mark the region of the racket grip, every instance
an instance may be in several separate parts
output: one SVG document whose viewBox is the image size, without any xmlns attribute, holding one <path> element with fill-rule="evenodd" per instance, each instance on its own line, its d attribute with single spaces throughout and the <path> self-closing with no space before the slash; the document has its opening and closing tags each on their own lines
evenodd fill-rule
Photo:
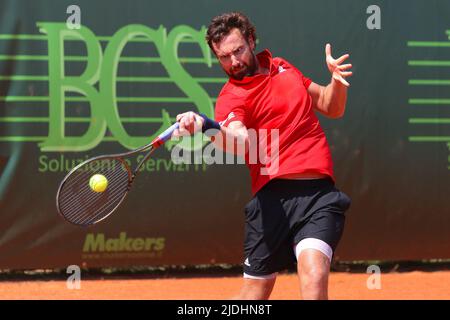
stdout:
<svg viewBox="0 0 450 320">
<path fill-rule="evenodd" d="M 177 122 L 175 123 L 163 132 L 156 138 L 155 139 L 152 144 L 155 146 L 153 147 L 158 147 L 165 143 L 166 141 L 170 139 L 171 136 L 175 129 L 178 129 L 179 125 L 179 122 Z"/>
</svg>

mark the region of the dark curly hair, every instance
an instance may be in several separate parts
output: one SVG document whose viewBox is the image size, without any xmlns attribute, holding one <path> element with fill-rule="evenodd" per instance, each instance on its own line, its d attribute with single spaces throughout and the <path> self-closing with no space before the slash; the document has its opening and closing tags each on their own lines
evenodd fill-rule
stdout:
<svg viewBox="0 0 450 320">
<path fill-rule="evenodd" d="M 222 14 L 213 18 L 207 30 L 206 36 L 206 40 L 210 48 L 214 53 L 213 43 L 217 43 L 221 41 L 224 36 L 228 35 L 231 30 L 235 28 L 239 29 L 241 33 L 247 41 L 248 43 L 250 39 L 256 42 L 256 30 L 254 26 L 250 21 L 247 16 L 239 12 L 231 12 Z"/>
</svg>

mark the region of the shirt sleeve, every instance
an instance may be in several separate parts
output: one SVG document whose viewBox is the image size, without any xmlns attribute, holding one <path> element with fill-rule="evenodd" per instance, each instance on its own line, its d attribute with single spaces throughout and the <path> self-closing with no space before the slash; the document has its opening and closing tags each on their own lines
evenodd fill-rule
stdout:
<svg viewBox="0 0 450 320">
<path fill-rule="evenodd" d="M 246 114 L 245 101 L 241 97 L 228 93 L 220 94 L 216 102 L 215 111 L 215 121 L 219 122 L 223 126 L 228 126 L 231 122 L 236 121 L 241 121 L 245 126 L 247 118 Z"/>
<path fill-rule="evenodd" d="M 313 81 L 309 78 L 303 75 L 303 73 L 299 70 L 297 68 L 297 70 L 299 73 L 302 79 L 304 85 L 306 89 L 308 89 L 312 82 Z"/>
</svg>

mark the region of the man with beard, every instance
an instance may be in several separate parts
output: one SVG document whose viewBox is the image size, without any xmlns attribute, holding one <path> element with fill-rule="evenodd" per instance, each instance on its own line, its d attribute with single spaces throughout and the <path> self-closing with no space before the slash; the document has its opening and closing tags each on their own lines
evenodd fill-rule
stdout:
<svg viewBox="0 0 450 320">
<path fill-rule="evenodd" d="M 244 281 L 238 299 L 268 299 L 275 283 L 277 273 L 297 263 L 301 295 L 305 299 L 328 299 L 328 278 L 332 257 L 343 232 L 345 218 L 344 214 L 350 205 L 349 197 L 337 189 L 335 185 L 331 155 L 325 135 L 314 112 L 319 112 L 330 118 L 341 118 L 345 110 L 348 82 L 344 79 L 351 75 L 351 64 L 342 64 L 350 55 L 344 55 L 336 60 L 331 55 L 331 47 L 328 43 L 325 48 L 327 66 L 331 74 L 331 81 L 326 87 L 314 83 L 291 64 L 282 58 L 274 58 L 268 49 L 255 55 L 256 30 L 246 16 L 240 13 L 233 12 L 214 17 L 207 31 L 206 39 L 229 79 L 221 91 L 215 107 L 215 121 L 191 111 L 178 115 L 179 129 L 174 132 L 174 136 L 190 135 L 200 130 L 210 136 L 215 144 L 226 150 L 235 152 L 236 145 L 245 144 L 244 155 L 251 174 L 253 199 L 245 206 Z M 270 130 L 267 139 L 277 139 L 279 152 L 269 161 L 249 161 L 249 151 L 262 146 L 261 142 L 248 137 L 250 129 L 256 132 L 257 139 L 261 137 L 261 130 Z M 234 142 L 230 145 L 225 137 L 231 137 Z M 276 168 L 271 167 L 276 162 Z"/>
</svg>

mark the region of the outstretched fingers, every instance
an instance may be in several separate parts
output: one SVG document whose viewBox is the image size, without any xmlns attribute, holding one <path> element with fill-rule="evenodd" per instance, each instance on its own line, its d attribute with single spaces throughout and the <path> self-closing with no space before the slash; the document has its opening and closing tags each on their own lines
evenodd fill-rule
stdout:
<svg viewBox="0 0 450 320">
<path fill-rule="evenodd" d="M 325 47 L 325 52 L 326 58 L 331 57 L 331 46 L 328 42 Z"/>
<path fill-rule="evenodd" d="M 335 73 L 334 75 L 333 73 L 333 78 L 337 81 L 341 82 L 344 85 L 348 87 L 351 85 L 339 74 Z"/>
<path fill-rule="evenodd" d="M 346 64 L 342 65 L 338 65 L 338 66 L 337 68 L 342 71 L 345 70 L 347 70 L 351 68 L 352 66 L 352 64 Z"/>
<path fill-rule="evenodd" d="M 336 63 L 339 65 L 342 64 L 345 60 L 349 58 L 349 54 L 345 54 L 340 57 L 336 59 Z"/>
</svg>

